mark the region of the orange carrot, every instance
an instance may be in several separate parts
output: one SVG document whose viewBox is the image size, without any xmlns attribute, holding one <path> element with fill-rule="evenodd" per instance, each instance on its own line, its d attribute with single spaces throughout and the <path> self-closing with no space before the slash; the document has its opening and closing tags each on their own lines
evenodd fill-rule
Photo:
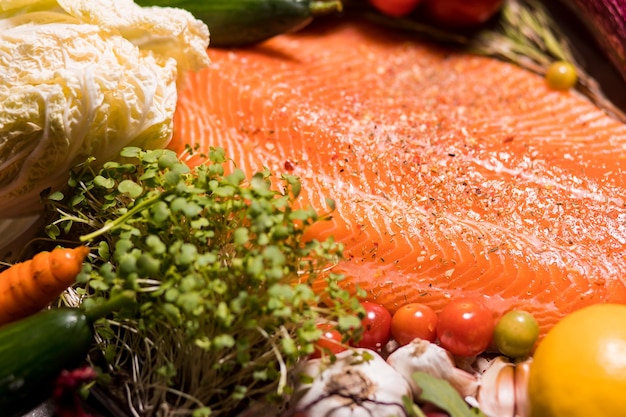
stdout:
<svg viewBox="0 0 626 417">
<path fill-rule="evenodd" d="M 40 311 L 53 301 L 66 289 L 73 284 L 82 267 L 82 263 L 89 252 L 89 248 L 81 246 L 73 249 L 63 248 L 57 248 L 49 252 L 41 252 L 35 255 L 32 259 L 13 265 L 0 273 L 0 325 L 16 320 Z"/>
</svg>

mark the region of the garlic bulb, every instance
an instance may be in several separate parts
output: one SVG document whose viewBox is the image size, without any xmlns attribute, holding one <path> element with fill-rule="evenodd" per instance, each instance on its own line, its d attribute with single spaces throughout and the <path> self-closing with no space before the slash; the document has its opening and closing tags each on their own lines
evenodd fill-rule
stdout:
<svg viewBox="0 0 626 417">
<path fill-rule="evenodd" d="M 304 376 L 296 387 L 295 395 L 296 403 L 294 409 L 296 414 L 309 417 L 397 417 L 408 416 L 403 402 L 405 397 L 412 401 L 411 388 L 406 380 L 401 376 L 376 352 L 366 349 L 355 349 L 338 353 L 334 362 L 328 357 L 310 360 L 305 363 L 301 372 Z"/>
<path fill-rule="evenodd" d="M 421 390 L 412 378 L 412 374 L 418 371 L 424 372 L 436 377 L 446 380 L 460 393 L 462 397 L 472 397 L 476 395 L 478 384 L 478 380 L 476 376 L 455 366 L 450 354 L 444 349 L 438 345 L 422 339 L 415 339 L 410 343 L 399 348 L 389 355 L 387 362 L 408 381 L 415 397 L 419 396 Z"/>
</svg>

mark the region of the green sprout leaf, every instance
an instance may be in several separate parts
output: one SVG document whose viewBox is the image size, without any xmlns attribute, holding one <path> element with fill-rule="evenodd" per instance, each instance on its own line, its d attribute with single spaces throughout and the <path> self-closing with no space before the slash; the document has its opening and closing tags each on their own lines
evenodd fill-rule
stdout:
<svg viewBox="0 0 626 417">
<path fill-rule="evenodd" d="M 124 180 L 118 185 L 118 189 L 121 193 L 125 193 L 129 194 L 133 198 L 139 197 L 143 192 L 143 187 L 133 181 L 129 180 Z"/>
</svg>

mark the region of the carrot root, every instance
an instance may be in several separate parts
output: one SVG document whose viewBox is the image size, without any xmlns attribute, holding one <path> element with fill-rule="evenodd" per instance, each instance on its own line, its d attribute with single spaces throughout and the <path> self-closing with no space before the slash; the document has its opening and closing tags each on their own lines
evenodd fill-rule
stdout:
<svg viewBox="0 0 626 417">
<path fill-rule="evenodd" d="M 76 277 L 82 268 L 82 264 L 89 252 L 89 248 L 85 246 L 81 246 L 74 248 L 56 248 L 49 252 L 41 252 L 35 255 L 32 259 L 13 265 L 0 273 L 0 325 L 31 315 L 43 309 L 60 296 L 62 292 L 75 283 Z"/>
</svg>

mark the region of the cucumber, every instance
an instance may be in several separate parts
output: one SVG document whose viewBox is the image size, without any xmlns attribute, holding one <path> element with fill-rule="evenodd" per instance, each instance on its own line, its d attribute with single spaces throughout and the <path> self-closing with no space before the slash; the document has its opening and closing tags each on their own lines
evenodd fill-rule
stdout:
<svg viewBox="0 0 626 417">
<path fill-rule="evenodd" d="M 93 322 L 128 302 L 128 298 L 111 300 L 110 302 L 87 312 L 80 309 L 63 308 L 47 310 L 10 324 L 0 327 L 0 415 L 4 417 L 17 417 L 23 415 L 43 402 L 51 395 L 56 379 L 62 370 L 75 368 L 84 362 L 94 342 Z"/>
<path fill-rule="evenodd" d="M 341 11 L 342 7 L 341 0 L 322 0 L 318 1 L 310 0 L 136 0 L 137 4 L 144 6 L 153 6 L 174 7 L 188 10 L 198 19 L 202 20 L 208 26 L 210 33 L 210 47 L 240 47 L 255 44 L 280 34 L 296 30 L 306 25 L 316 16 Z"/>
</svg>

